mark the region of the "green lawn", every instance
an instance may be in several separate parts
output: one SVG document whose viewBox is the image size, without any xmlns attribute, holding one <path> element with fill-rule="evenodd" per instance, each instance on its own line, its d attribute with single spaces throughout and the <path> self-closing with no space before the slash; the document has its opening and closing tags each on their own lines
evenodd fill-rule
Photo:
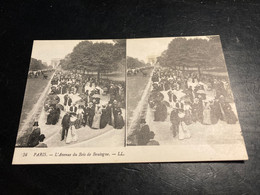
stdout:
<svg viewBox="0 0 260 195">
<path fill-rule="evenodd" d="M 127 118 L 129 119 L 133 116 L 133 112 L 136 107 L 141 99 L 143 92 L 150 78 L 152 77 L 148 76 L 145 77 L 140 74 L 136 75 L 138 76 L 128 76 L 127 79 Z M 146 70 L 149 76 L 152 70 Z"/>
<path fill-rule="evenodd" d="M 49 81 L 53 72 L 49 73 L 48 74 L 48 79 L 42 79 L 42 77 L 39 78 L 35 78 L 27 79 L 26 89 L 25 92 L 23 104 L 22 111 L 20 119 L 20 125 L 25 120 L 28 114 L 31 110 L 39 98 L 42 92 L 45 88 Z"/>
</svg>

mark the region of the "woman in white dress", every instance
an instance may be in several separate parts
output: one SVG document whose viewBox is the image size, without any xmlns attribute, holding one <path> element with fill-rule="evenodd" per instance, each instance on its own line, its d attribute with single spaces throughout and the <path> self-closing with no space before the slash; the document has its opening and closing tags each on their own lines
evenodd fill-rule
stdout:
<svg viewBox="0 0 260 195">
<path fill-rule="evenodd" d="M 78 125 L 80 128 L 83 122 L 83 116 L 84 110 L 82 105 L 79 105 L 78 109 L 77 110 Z"/>
<path fill-rule="evenodd" d="M 212 124 L 211 119 L 211 112 L 210 103 L 209 102 L 205 102 L 205 106 L 203 112 L 203 124 L 209 125 Z"/>
<path fill-rule="evenodd" d="M 68 130 L 68 133 L 66 139 L 66 144 L 70 144 L 69 143 L 78 141 L 78 136 L 76 132 L 75 125 L 75 121 L 76 123 L 77 118 L 76 116 L 72 116 L 70 119 L 70 126 Z"/>
<path fill-rule="evenodd" d="M 189 102 L 184 102 L 184 109 L 183 107 L 185 115 L 184 120 L 185 124 L 188 125 L 192 124 L 192 116 L 191 111 L 192 113 L 192 107 L 191 107 Z"/>
<path fill-rule="evenodd" d="M 93 120 L 92 127 L 94 129 L 100 129 L 100 122 L 102 111 L 100 108 L 100 106 L 98 106 L 95 113 Z"/>
<path fill-rule="evenodd" d="M 191 134 L 184 121 L 185 115 L 184 111 L 179 111 L 178 115 L 180 119 L 179 130 L 179 139 L 181 140 L 185 139 L 189 139 L 191 136 Z"/>
</svg>

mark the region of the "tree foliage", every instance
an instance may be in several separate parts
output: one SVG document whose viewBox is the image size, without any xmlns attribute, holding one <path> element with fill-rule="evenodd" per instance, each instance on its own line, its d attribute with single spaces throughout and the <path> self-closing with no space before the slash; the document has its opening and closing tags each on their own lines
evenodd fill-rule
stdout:
<svg viewBox="0 0 260 195">
<path fill-rule="evenodd" d="M 61 61 L 60 65 L 61 65 L 63 69 L 85 69 L 89 71 L 95 71 L 99 72 L 106 71 L 113 71 L 118 69 L 119 67 L 120 62 L 125 58 L 125 40 L 114 40 L 114 44 L 110 43 L 106 43 L 102 42 L 94 43 L 90 41 L 83 41 L 81 42 L 74 48 L 72 53 L 67 56 Z"/>
<path fill-rule="evenodd" d="M 72 54 L 67 54 L 64 59 L 61 59 L 59 65 L 65 70 L 66 70 L 70 69 L 71 59 L 70 55 Z"/>
<path fill-rule="evenodd" d="M 157 60 L 161 66 L 165 66 L 172 67 L 176 66 L 201 67 L 224 67 L 225 65 L 224 59 L 221 46 L 220 41 L 218 37 L 212 36 L 214 37 L 209 37 L 209 40 L 203 39 L 194 39 L 176 38 L 171 41 L 168 46 L 168 49 L 163 52 L 160 57 L 157 58 Z"/>
<path fill-rule="evenodd" d="M 34 58 L 31 58 L 29 70 L 32 71 L 34 71 L 46 69 L 48 68 L 48 66 L 44 65 L 41 60 L 38 60 Z"/>
<path fill-rule="evenodd" d="M 140 61 L 136 58 L 131 57 L 127 56 L 127 69 L 131 69 L 138 68 L 146 66 L 146 64 L 144 62 Z"/>
</svg>

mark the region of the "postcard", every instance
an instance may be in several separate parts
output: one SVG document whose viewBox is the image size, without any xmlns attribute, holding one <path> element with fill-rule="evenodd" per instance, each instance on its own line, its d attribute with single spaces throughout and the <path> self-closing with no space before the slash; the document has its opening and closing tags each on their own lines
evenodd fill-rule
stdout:
<svg viewBox="0 0 260 195">
<path fill-rule="evenodd" d="M 136 39 L 88 40 L 34 40 L 22 110 L 13 159 L 13 164 L 78 164 L 101 163 L 136 163 L 161 162 L 216 161 L 247 160 L 248 158 L 230 83 L 219 35 L 209 36 L 181 37 L 140 38 Z"/>
</svg>

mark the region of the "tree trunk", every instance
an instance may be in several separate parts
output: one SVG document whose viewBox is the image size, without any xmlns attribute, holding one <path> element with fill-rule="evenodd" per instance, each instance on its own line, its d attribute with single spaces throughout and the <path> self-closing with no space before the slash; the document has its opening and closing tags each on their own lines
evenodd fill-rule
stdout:
<svg viewBox="0 0 260 195">
<path fill-rule="evenodd" d="M 200 66 L 198 66 L 198 73 L 200 79 L 201 73 Z"/>
<path fill-rule="evenodd" d="M 99 68 L 97 75 L 97 81 L 99 84 L 100 78 L 100 70 Z"/>
</svg>

